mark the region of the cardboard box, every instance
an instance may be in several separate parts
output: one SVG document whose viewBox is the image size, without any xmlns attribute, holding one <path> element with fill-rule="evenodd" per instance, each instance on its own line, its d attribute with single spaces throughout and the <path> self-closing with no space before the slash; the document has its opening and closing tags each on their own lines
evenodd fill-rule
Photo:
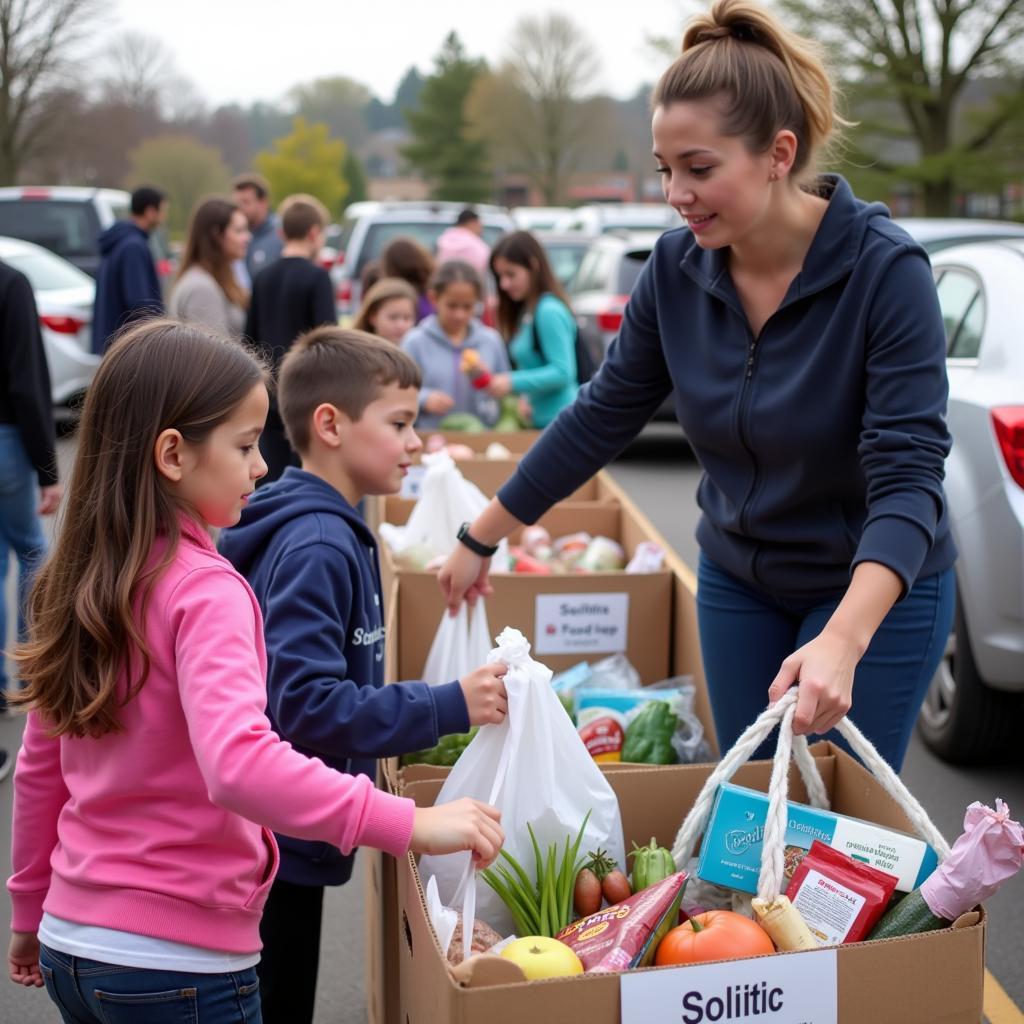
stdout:
<svg viewBox="0 0 1024 1024">
<path fill-rule="evenodd" d="M 532 983 L 522 982 L 517 967 L 489 957 L 462 971 L 459 984 L 443 958 L 427 915 L 421 883 L 412 856 L 398 862 L 397 922 L 400 995 L 399 1020 L 406 1024 L 520 1024 L 524 1021 L 586 1021 L 590 1024 L 620 1024 L 622 975 L 594 975 Z M 843 1024 L 977 1024 L 982 1018 L 985 928 L 984 911 L 979 910 L 960 919 L 953 928 L 901 938 L 764 958 L 766 964 L 787 957 L 821 958 L 822 967 L 835 955 L 837 1020 Z M 711 765 L 616 771 L 607 775 L 620 800 L 626 841 L 646 842 L 652 835 L 668 846 L 711 770 Z M 908 832 L 912 826 L 898 806 L 860 764 L 829 743 L 826 756 L 816 758 L 836 810 Z M 700 967 L 649 968 L 629 975 L 674 973 L 666 984 L 681 996 Z M 769 762 L 745 765 L 735 776 L 738 783 L 765 791 L 771 771 Z M 442 782 L 434 779 L 406 783 L 402 791 L 422 806 L 432 805 Z M 789 1022 L 785 1015 L 765 1014 L 766 1024 Z M 796 800 L 807 799 L 796 779 L 790 791 Z M 654 1023 L 681 1020 L 678 1008 L 671 1017 L 648 1018 Z M 815 976 L 814 968 L 807 968 L 808 982 Z"/>
<path fill-rule="evenodd" d="M 503 444 L 508 450 L 516 454 L 523 454 L 529 450 L 541 434 L 542 430 L 498 431 L 487 431 L 476 433 L 457 431 L 432 431 L 419 429 L 418 432 L 424 439 L 437 433 L 442 433 L 447 443 L 463 444 L 483 454 L 491 443 Z"/>
</svg>

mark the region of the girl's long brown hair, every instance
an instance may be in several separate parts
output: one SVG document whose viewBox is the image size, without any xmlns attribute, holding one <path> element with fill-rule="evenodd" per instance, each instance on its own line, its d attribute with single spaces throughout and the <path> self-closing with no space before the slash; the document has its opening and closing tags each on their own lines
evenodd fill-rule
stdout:
<svg viewBox="0 0 1024 1024">
<path fill-rule="evenodd" d="M 365 292 L 360 309 L 351 329 L 374 333 L 373 321 L 377 313 L 384 304 L 395 299 L 406 299 L 412 303 L 415 319 L 418 296 L 414 287 L 406 279 L 386 277 L 378 280 Z"/>
<path fill-rule="evenodd" d="M 210 274 L 231 302 L 243 308 L 248 306 L 249 296 L 236 279 L 231 261 L 224 253 L 221 240 L 230 223 L 233 214 L 241 209 L 231 200 L 215 196 L 201 200 L 193 210 L 190 218 L 178 276 L 179 280 L 192 266 L 199 266 Z"/>
<path fill-rule="evenodd" d="M 80 425 L 78 445 L 57 543 L 35 581 L 28 606 L 28 640 L 13 655 L 26 686 L 7 699 L 46 718 L 53 735 L 98 736 L 121 730 L 117 710 L 137 694 L 149 671 L 149 654 L 135 604 L 141 598 L 143 610 L 153 585 L 173 559 L 180 535 L 179 516 L 185 511 L 155 467 L 155 444 L 162 431 L 173 428 L 191 445 L 200 445 L 266 377 L 263 366 L 240 345 L 172 320 L 149 320 L 126 331 L 108 350 L 88 391 Z M 161 563 L 147 570 L 154 542 L 161 533 L 170 539 Z"/>
<path fill-rule="evenodd" d="M 527 231 L 515 231 L 500 238 L 492 249 L 490 260 L 490 268 L 497 284 L 499 278 L 494 265 L 498 257 L 525 268 L 531 273 L 531 292 L 529 297 L 521 301 L 514 301 L 498 286 L 498 298 L 497 321 L 499 331 L 508 343 L 512 340 L 528 307 L 549 292 L 557 297 L 571 309 L 571 305 L 564 289 L 551 267 L 545 251 L 534 235 Z"/>
</svg>

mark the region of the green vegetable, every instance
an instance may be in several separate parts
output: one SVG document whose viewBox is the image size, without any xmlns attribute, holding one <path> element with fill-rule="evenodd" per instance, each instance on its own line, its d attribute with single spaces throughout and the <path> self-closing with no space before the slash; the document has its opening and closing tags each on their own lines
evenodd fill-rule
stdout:
<svg viewBox="0 0 1024 1024">
<path fill-rule="evenodd" d="M 648 846 L 640 847 L 634 842 L 633 849 L 627 856 L 633 858 L 631 881 L 634 892 L 638 892 L 676 873 L 676 867 L 670 851 L 658 845 L 655 837 L 652 837 Z"/>
<path fill-rule="evenodd" d="M 884 914 L 867 937 L 870 940 L 895 937 L 935 930 L 948 927 L 950 922 L 934 915 L 921 894 L 919 888 L 906 896 Z"/>
<path fill-rule="evenodd" d="M 521 936 L 538 935 L 553 937 L 573 921 L 573 889 L 576 876 L 583 863 L 577 859 L 584 831 L 590 816 L 589 810 L 573 843 L 567 835 L 561 854 L 557 843 L 549 845 L 546 852 L 542 852 L 531 825 L 526 823 L 533 849 L 536 880 L 532 880 L 519 862 L 503 849 L 500 856 L 507 864 L 501 863 L 481 872 L 481 876 L 503 901 L 513 917 L 517 933 Z"/>
<path fill-rule="evenodd" d="M 468 733 L 460 734 L 452 734 L 444 736 L 436 746 L 432 748 L 402 756 L 401 761 L 402 765 L 422 764 L 447 767 L 453 766 L 477 733 L 478 727 L 473 727 Z"/>
<path fill-rule="evenodd" d="M 666 701 L 650 700 L 627 726 L 621 756 L 623 762 L 669 765 L 677 763 L 678 757 L 671 742 L 679 722 L 678 717 L 670 708 Z"/>
<path fill-rule="evenodd" d="M 500 432 L 513 432 L 523 429 L 525 425 L 519 413 L 519 399 L 517 395 L 513 394 L 504 397 L 501 402 L 499 418 L 493 429 Z"/>
<path fill-rule="evenodd" d="M 440 430 L 447 431 L 473 433 L 482 433 L 486 429 L 482 421 L 475 415 L 468 413 L 452 413 L 445 417 L 438 425 Z"/>
</svg>

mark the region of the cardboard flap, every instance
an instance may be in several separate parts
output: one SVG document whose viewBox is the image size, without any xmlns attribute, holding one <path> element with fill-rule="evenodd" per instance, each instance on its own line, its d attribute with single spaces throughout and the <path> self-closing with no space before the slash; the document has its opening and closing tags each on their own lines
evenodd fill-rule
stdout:
<svg viewBox="0 0 1024 1024">
<path fill-rule="evenodd" d="M 473 955 L 462 963 L 448 968 L 456 982 L 463 988 L 482 988 L 498 985 L 512 984 L 526 981 L 525 975 L 517 964 L 496 954 L 484 953 Z"/>
<path fill-rule="evenodd" d="M 978 924 L 981 920 L 983 916 L 983 911 L 979 906 L 976 910 L 964 913 L 953 922 L 951 926 L 954 929 L 970 928 Z"/>
</svg>

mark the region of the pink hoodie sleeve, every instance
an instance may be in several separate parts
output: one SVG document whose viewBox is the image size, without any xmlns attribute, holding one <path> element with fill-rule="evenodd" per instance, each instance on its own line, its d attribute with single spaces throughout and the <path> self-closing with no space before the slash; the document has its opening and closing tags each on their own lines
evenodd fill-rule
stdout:
<svg viewBox="0 0 1024 1024">
<path fill-rule="evenodd" d="M 61 747 L 59 739 L 48 736 L 36 713 L 30 712 L 27 718 L 15 772 L 12 835 L 12 861 L 13 873 L 8 882 L 12 905 L 11 929 L 15 931 L 35 932 L 38 928 L 50 882 L 50 859 L 58 841 L 57 824 L 60 813 L 69 797 L 61 771 Z"/>
<path fill-rule="evenodd" d="M 266 701 L 265 671 L 259 655 L 258 613 L 244 584 L 227 571 L 213 567 L 192 571 L 175 589 L 168 608 L 178 670 L 178 685 L 193 747 L 212 802 L 288 836 L 329 842 L 347 853 L 359 845 L 375 847 L 399 857 L 408 850 L 413 825 L 414 803 L 377 790 L 368 777 L 343 775 L 320 761 L 300 754 L 275 734 L 264 712 Z"/>
</svg>

